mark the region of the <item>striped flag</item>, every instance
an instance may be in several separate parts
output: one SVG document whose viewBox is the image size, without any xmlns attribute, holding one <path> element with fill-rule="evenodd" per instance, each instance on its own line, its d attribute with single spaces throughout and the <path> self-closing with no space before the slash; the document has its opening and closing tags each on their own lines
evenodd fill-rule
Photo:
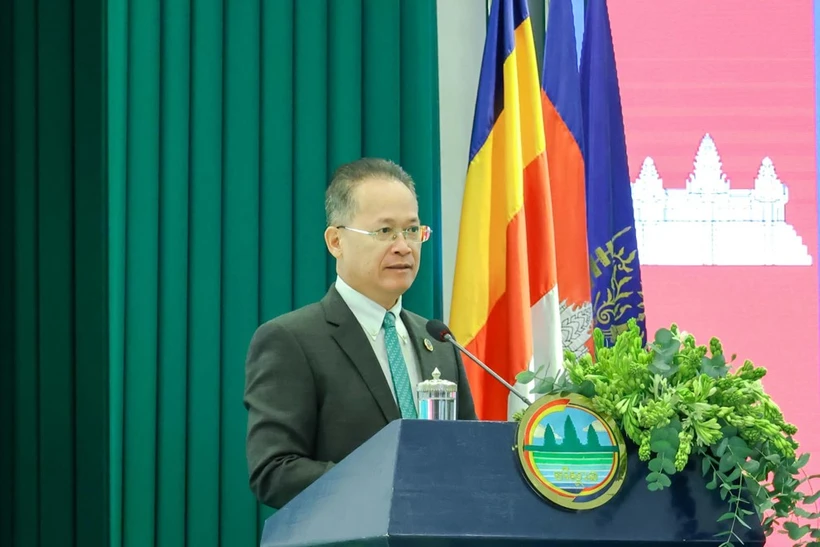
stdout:
<svg viewBox="0 0 820 547">
<path fill-rule="evenodd" d="M 593 0 L 587 4 L 580 68 L 586 178 L 588 243 L 590 252 L 594 325 L 602 329 L 607 344 L 612 344 L 616 336 L 626 329 L 628 320 L 634 318 L 645 337 L 645 318 L 642 285 L 622 111 L 616 64 L 606 0 Z"/>
<path fill-rule="evenodd" d="M 538 69 L 526 0 L 494 0 L 491 8 L 480 76 L 460 225 L 450 322 L 450 326 L 455 336 L 510 383 L 515 383 L 515 374 L 530 367 L 560 367 L 562 352 L 554 248 L 554 234 Z M 467 371 L 479 418 L 486 420 L 507 420 L 520 407 L 501 385 L 479 368 L 467 364 Z"/>
<path fill-rule="evenodd" d="M 579 356 L 592 350 L 592 312 L 587 239 L 585 194 L 585 168 L 583 156 L 583 125 L 575 32 L 572 5 L 569 0 L 549 2 L 542 76 L 542 101 L 554 224 L 560 228 L 555 235 L 555 242 L 563 347 Z"/>
</svg>

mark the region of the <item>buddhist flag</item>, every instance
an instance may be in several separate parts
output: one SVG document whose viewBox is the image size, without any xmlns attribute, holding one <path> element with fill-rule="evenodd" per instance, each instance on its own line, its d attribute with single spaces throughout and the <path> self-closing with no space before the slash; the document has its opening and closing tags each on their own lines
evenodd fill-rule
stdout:
<svg viewBox="0 0 820 547">
<path fill-rule="evenodd" d="M 625 330 L 628 319 L 635 318 L 645 337 L 645 319 L 640 264 L 639 260 L 620 95 L 609 17 L 605 0 L 591 0 L 587 5 L 580 66 L 581 98 L 585 144 L 587 224 L 591 276 L 594 325 L 603 331 L 606 341 L 611 344 L 615 336 Z"/>
<path fill-rule="evenodd" d="M 491 7 L 480 75 L 460 224 L 450 324 L 456 338 L 513 385 L 517 373 L 528 368 L 560 367 L 562 355 L 554 247 L 554 233 L 537 62 L 526 0 L 494 0 Z M 467 363 L 467 371 L 479 418 L 486 420 L 507 420 L 518 407 L 506 389 L 480 368 Z"/>
<path fill-rule="evenodd" d="M 574 22 L 571 1 L 564 0 L 549 2 L 548 23 L 545 44 L 542 77 L 542 102 L 554 225 L 561 228 L 555 231 L 555 242 L 563 347 L 579 356 L 592 350 L 592 314 L 587 241 L 585 192 L 585 168 L 583 156 L 583 123 L 581 109 L 581 98 Z"/>
</svg>

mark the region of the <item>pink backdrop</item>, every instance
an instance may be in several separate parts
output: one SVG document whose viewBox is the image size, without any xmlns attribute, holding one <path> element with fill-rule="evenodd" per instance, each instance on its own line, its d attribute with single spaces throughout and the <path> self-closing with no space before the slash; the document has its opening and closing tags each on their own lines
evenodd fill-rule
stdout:
<svg viewBox="0 0 820 547">
<path fill-rule="evenodd" d="M 621 89 L 632 180 L 636 180 L 645 157 L 652 156 L 666 188 L 684 188 L 701 138 L 708 132 L 714 139 L 732 189 L 752 188 L 762 159 L 768 155 L 789 192 L 785 221 L 795 229 L 813 258 L 811 266 L 673 266 L 645 265 L 642 269 L 649 333 L 675 322 L 705 344 L 712 335 L 720 337 L 728 354 L 737 353 L 739 362 L 746 358 L 770 370 L 763 383 L 789 419 L 799 427 L 798 438 L 804 450 L 814 453 L 809 472 L 820 473 L 820 373 L 818 348 L 817 195 L 815 98 L 814 8 L 810 0 L 790 0 L 787 8 L 783 2 L 738 0 L 671 2 L 616 0 L 609 3 Z M 769 545 L 791 545 L 789 541 L 778 538 Z"/>
</svg>

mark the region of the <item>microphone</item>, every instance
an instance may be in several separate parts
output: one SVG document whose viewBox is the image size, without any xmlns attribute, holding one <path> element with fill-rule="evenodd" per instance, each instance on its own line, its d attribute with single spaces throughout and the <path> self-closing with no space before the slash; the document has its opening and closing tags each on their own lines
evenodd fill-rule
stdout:
<svg viewBox="0 0 820 547">
<path fill-rule="evenodd" d="M 460 351 L 466 355 L 473 361 L 486 371 L 502 384 L 512 393 L 518 397 L 528 405 L 532 402 L 523 395 L 488 366 L 480 360 L 455 340 L 450 329 L 442 322 L 434 319 L 428 321 L 426 325 L 426 330 L 431 336 L 440 341 L 446 341 L 451 343 Z"/>
</svg>

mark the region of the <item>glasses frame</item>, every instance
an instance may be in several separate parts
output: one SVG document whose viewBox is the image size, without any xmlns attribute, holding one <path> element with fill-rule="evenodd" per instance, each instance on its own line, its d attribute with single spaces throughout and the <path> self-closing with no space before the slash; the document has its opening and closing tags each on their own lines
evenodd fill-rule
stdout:
<svg viewBox="0 0 820 547">
<path fill-rule="evenodd" d="M 425 225 L 421 225 L 399 230 L 392 228 L 390 233 L 383 232 L 382 229 L 374 231 L 369 231 L 341 225 L 335 228 L 370 236 L 380 241 L 387 242 L 393 242 L 397 240 L 399 233 L 403 235 L 406 242 L 413 243 L 423 243 L 429 240 L 432 234 L 432 228 Z M 419 228 L 420 240 L 415 240 L 408 236 L 410 229 Z M 379 239 L 383 235 L 388 235 L 388 239 Z"/>
</svg>

